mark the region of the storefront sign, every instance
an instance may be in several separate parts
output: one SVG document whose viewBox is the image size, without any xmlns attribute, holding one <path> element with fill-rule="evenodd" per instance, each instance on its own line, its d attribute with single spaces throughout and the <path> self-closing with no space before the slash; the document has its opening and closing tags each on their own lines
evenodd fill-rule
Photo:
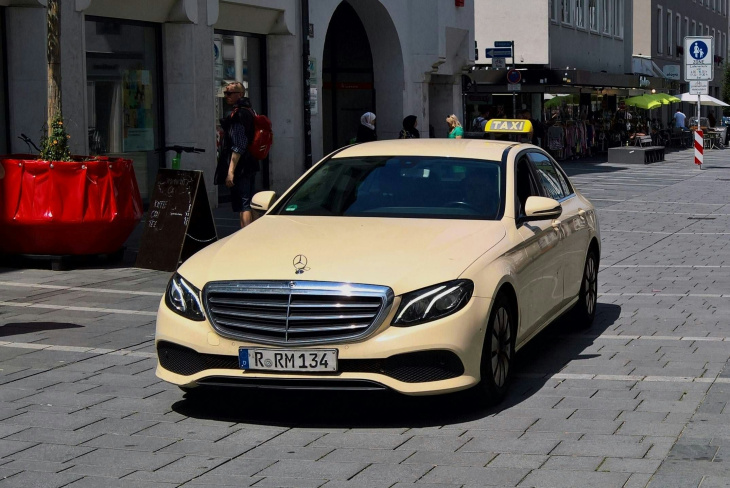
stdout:
<svg viewBox="0 0 730 488">
<path fill-rule="evenodd" d="M 712 81 L 714 74 L 714 59 L 712 55 L 714 46 L 713 37 L 685 37 L 684 47 L 685 69 L 685 81 Z"/>
<path fill-rule="evenodd" d="M 680 80 L 680 65 L 676 64 L 672 64 L 670 65 L 665 65 L 663 68 L 663 73 L 667 79 L 674 80 Z"/>
</svg>

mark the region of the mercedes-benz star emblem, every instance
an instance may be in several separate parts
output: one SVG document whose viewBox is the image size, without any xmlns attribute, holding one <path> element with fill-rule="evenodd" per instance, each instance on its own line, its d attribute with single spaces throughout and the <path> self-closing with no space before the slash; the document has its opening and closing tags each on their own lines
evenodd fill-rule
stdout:
<svg viewBox="0 0 730 488">
<path fill-rule="evenodd" d="M 307 265 L 308 261 L 305 255 L 300 254 L 295 256 L 293 260 L 293 265 L 295 268 L 295 274 L 301 274 L 305 271 L 308 270 Z"/>
</svg>

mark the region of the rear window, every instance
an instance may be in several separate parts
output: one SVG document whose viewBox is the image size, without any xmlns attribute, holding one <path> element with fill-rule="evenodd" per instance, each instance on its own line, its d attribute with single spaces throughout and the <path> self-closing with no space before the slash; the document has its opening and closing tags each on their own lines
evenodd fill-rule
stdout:
<svg viewBox="0 0 730 488">
<path fill-rule="evenodd" d="M 467 159 L 400 156 L 331 159 L 320 166 L 294 189 L 292 193 L 271 212 L 282 215 L 376 217 L 474 219 L 495 220 L 501 217 L 503 206 L 503 170 L 500 162 Z"/>
</svg>

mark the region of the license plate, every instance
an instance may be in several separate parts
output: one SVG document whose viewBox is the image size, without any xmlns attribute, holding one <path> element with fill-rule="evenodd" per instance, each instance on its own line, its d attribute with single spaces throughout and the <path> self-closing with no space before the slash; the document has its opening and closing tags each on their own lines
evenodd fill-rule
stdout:
<svg viewBox="0 0 730 488">
<path fill-rule="evenodd" d="M 241 369 L 248 370 L 280 371 L 291 372 L 337 372 L 337 349 L 299 350 L 264 348 L 251 349 L 239 348 L 239 365 Z"/>
</svg>

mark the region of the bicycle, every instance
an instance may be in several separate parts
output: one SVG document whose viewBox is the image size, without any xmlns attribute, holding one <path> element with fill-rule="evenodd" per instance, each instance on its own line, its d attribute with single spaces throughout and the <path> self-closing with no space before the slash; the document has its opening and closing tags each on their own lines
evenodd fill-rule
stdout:
<svg viewBox="0 0 730 488">
<path fill-rule="evenodd" d="M 169 151 L 175 151 L 175 156 L 173 156 L 172 161 L 171 168 L 179 171 L 182 156 L 182 152 L 195 153 L 202 153 L 206 151 L 201 148 L 197 148 L 193 146 L 187 146 L 175 145 L 173 146 L 166 146 L 162 148 L 155 149 L 155 152 L 162 153 Z"/>
</svg>

